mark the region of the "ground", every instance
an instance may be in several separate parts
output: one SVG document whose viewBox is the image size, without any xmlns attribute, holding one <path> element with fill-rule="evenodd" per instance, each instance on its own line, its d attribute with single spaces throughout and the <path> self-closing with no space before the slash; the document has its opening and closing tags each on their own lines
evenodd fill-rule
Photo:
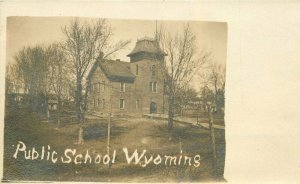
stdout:
<svg viewBox="0 0 300 184">
<path fill-rule="evenodd" d="M 128 182 L 152 182 L 209 181 L 213 180 L 211 148 L 209 134 L 209 130 L 201 127 L 183 123 L 175 122 L 171 136 L 168 134 L 166 121 L 142 118 L 126 117 L 113 117 L 111 123 L 111 130 L 110 151 L 116 150 L 118 154 L 116 163 L 109 168 L 108 165 L 98 164 L 75 165 L 74 163 L 68 164 L 57 163 L 55 164 L 45 160 L 26 160 L 20 155 L 17 160 L 13 157 L 18 141 L 22 141 L 30 148 L 50 145 L 52 150 L 63 153 L 66 148 L 76 149 L 78 153 L 84 153 L 88 149 L 90 153 L 107 153 L 107 118 L 88 117 L 88 120 L 84 127 L 84 144 L 80 145 L 76 144 L 78 137 L 79 124 L 73 122 L 70 114 L 64 113 L 61 127 L 58 128 L 55 119 L 54 115 L 50 121 L 45 120 L 44 116 L 32 112 L 23 108 L 23 109 L 6 110 L 5 122 L 4 153 L 4 173 L 3 180 L 7 180 L 56 181 L 97 181 Z M 148 154 L 166 154 L 170 155 L 179 154 L 181 149 L 187 155 L 201 154 L 201 165 L 198 167 L 184 166 L 170 166 L 149 164 L 147 167 L 143 168 L 139 165 L 129 164 L 120 161 L 125 159 L 122 148 L 127 147 L 132 153 L 134 149 L 142 150 L 146 149 Z M 225 135 L 224 130 L 215 129 L 217 154 L 218 159 L 217 166 L 217 174 L 222 175 L 224 167 L 225 151 Z"/>
</svg>

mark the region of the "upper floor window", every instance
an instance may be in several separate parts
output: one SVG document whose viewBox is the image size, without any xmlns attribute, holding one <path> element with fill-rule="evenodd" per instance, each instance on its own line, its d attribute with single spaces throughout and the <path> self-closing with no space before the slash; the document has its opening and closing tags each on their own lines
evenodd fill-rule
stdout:
<svg viewBox="0 0 300 184">
<path fill-rule="evenodd" d="M 154 65 L 153 64 L 151 68 L 152 76 L 155 76 L 156 72 L 156 66 Z"/>
<path fill-rule="evenodd" d="M 157 92 L 157 82 L 150 82 L 149 84 L 149 88 L 151 92 Z"/>
<path fill-rule="evenodd" d="M 125 84 L 126 83 L 122 82 L 120 84 L 120 90 L 121 92 L 125 92 Z"/>
<path fill-rule="evenodd" d="M 90 92 L 93 92 L 93 85 L 91 83 L 89 87 L 90 87 Z"/>
<path fill-rule="evenodd" d="M 92 85 L 94 86 L 92 87 L 94 92 L 98 91 L 97 90 L 97 84 L 96 83 Z"/>
<path fill-rule="evenodd" d="M 94 89 L 92 90 L 99 92 L 100 92 L 100 81 L 99 83 L 95 83 L 94 85 Z"/>
<path fill-rule="evenodd" d="M 157 92 L 157 82 L 153 82 L 153 91 L 152 89 L 153 92 Z"/>
<path fill-rule="evenodd" d="M 120 109 L 124 109 L 125 107 L 125 103 L 124 99 L 120 99 L 120 104 L 119 105 Z"/>
<path fill-rule="evenodd" d="M 152 91 L 152 88 L 153 82 L 150 82 L 149 85 L 149 91 Z"/>
<path fill-rule="evenodd" d="M 102 80 L 102 90 L 104 93 L 105 89 L 105 85 L 106 85 L 104 80 L 103 82 Z"/>
<path fill-rule="evenodd" d="M 137 63 L 136 68 L 136 75 L 138 75 L 139 71 L 139 67 Z"/>
</svg>

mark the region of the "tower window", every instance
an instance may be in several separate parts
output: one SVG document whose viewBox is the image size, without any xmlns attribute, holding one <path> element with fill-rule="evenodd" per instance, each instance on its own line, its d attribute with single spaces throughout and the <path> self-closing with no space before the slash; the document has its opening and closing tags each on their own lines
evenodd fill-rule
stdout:
<svg viewBox="0 0 300 184">
<path fill-rule="evenodd" d="M 122 82 L 120 84 L 120 90 L 121 92 L 125 92 L 125 84 L 126 83 Z"/>
<path fill-rule="evenodd" d="M 151 92 L 157 92 L 157 82 L 150 82 L 149 84 L 149 88 Z"/>
<path fill-rule="evenodd" d="M 157 82 L 153 82 L 153 89 L 152 87 L 153 91 L 152 89 L 153 92 L 157 92 Z"/>
<path fill-rule="evenodd" d="M 153 82 L 150 82 L 149 85 L 149 91 L 152 91 Z"/>
<path fill-rule="evenodd" d="M 125 103 L 124 99 L 120 99 L 120 104 L 119 105 L 120 109 L 124 109 L 125 105 Z"/>
<path fill-rule="evenodd" d="M 152 65 L 151 72 L 152 70 L 152 76 L 155 76 L 156 72 L 156 69 L 155 65 Z"/>
</svg>

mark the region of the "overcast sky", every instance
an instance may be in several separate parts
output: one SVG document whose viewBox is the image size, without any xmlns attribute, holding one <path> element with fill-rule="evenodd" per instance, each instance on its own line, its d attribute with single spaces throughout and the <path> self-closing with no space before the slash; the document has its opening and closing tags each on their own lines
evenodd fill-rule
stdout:
<svg viewBox="0 0 300 184">
<path fill-rule="evenodd" d="M 68 17 L 64 18 L 52 17 L 54 18 L 40 17 L 12 17 L 8 18 L 7 31 L 7 62 L 14 62 L 13 59 L 14 54 L 24 46 L 32 46 L 38 44 L 47 44 L 64 39 L 64 36 L 61 31 L 61 27 L 65 25 L 69 25 L 71 18 Z M 189 22 L 193 32 L 196 34 L 196 41 L 199 48 L 203 48 L 211 50 L 213 52 L 216 62 L 222 63 L 226 62 L 227 29 L 227 28 L 225 23 L 208 22 Z M 155 31 L 156 24 L 154 20 L 147 20 L 143 21 L 139 20 L 124 20 L 108 19 L 114 31 L 114 40 L 130 40 L 131 42 L 127 49 L 119 52 L 115 57 L 125 61 L 129 61 L 129 58 L 125 56 L 133 49 L 137 39 L 147 36 L 152 36 Z M 165 28 L 174 33 L 180 32 L 187 23 L 186 21 L 158 21 L 158 27 L 163 24 Z"/>
<path fill-rule="evenodd" d="M 10 17 L 7 21 L 7 63 L 11 63 L 15 62 L 13 57 L 23 46 L 33 46 L 37 44 L 42 44 L 46 45 L 56 41 L 60 41 L 64 39 L 64 36 L 61 30 L 61 26 L 69 25 L 73 18 L 69 17 Z M 213 55 L 214 62 L 220 63 L 225 65 L 227 52 L 227 27 L 226 23 L 214 22 L 200 22 L 192 21 L 194 22 L 180 21 L 162 21 L 158 20 L 157 22 L 158 28 L 161 24 L 169 31 L 173 33 L 177 33 L 183 30 L 184 27 L 188 22 L 193 32 L 196 34 L 196 43 L 199 50 L 204 49 L 211 51 Z M 129 61 L 129 58 L 125 56 L 134 48 L 137 39 L 147 36 L 147 37 L 151 37 L 155 31 L 156 27 L 156 20 L 131 20 L 109 19 L 108 20 L 112 27 L 114 35 L 113 36 L 114 40 L 130 40 L 131 42 L 126 49 L 119 52 L 115 55 L 115 59 L 120 59 L 124 61 Z"/>
</svg>

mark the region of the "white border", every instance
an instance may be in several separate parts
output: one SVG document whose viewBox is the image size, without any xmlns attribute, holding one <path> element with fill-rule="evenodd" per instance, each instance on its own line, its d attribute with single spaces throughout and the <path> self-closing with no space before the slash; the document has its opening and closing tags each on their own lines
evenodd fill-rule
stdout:
<svg viewBox="0 0 300 184">
<path fill-rule="evenodd" d="M 228 43 L 226 93 L 226 108 L 225 113 L 227 150 L 226 155 L 225 178 L 231 183 L 300 183 L 300 159 L 299 142 L 300 126 L 299 122 L 300 116 L 300 97 L 299 93 L 300 87 L 300 55 L 300 32 L 300 10 L 299 1 L 265 1 L 261 3 L 257 2 L 221 1 L 208 2 L 202 1 L 168 2 L 164 1 L 160 2 L 115 1 L 111 2 L 105 1 L 101 2 L 95 1 L 63 1 L 57 2 L 25 1 L 3 1 L 1 5 L 1 55 L 0 76 L 1 84 L 4 84 L 5 60 L 5 54 L 6 16 L 72 16 L 95 17 L 134 19 L 191 20 L 214 21 L 228 22 Z M 4 86 L 0 90 L 0 113 L 3 123 L 4 102 Z M 3 155 L 3 133 L 1 137 L 1 155 Z M 4 166 L 0 164 L 0 172 Z M 4 130 L 2 122 L 0 129 Z"/>
</svg>

